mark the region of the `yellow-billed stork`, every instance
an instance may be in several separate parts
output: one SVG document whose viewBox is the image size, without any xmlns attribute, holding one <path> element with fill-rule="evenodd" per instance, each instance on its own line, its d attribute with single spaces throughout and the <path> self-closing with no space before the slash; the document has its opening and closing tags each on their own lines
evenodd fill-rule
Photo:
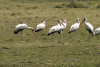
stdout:
<svg viewBox="0 0 100 67">
<path fill-rule="evenodd" d="M 57 32 L 61 35 L 61 39 L 62 37 L 62 31 L 64 31 L 67 26 L 67 23 L 66 18 L 63 23 L 62 25 L 61 23 L 61 30 Z"/>
<path fill-rule="evenodd" d="M 83 22 L 84 22 L 85 27 L 88 31 L 89 33 L 89 37 L 88 42 L 90 38 L 90 33 L 93 34 L 93 27 L 89 22 L 85 22 L 87 21 L 87 18 L 85 17 L 82 22 L 81 25 L 81 27 Z"/>
<path fill-rule="evenodd" d="M 74 31 L 75 31 L 75 33 L 76 33 L 76 31 L 79 28 L 79 25 L 80 25 L 80 19 L 79 18 L 77 18 L 77 21 L 78 23 L 75 23 L 75 24 L 71 25 L 71 27 L 70 27 L 68 34 Z M 75 34 L 76 35 L 76 34 Z"/>
<path fill-rule="evenodd" d="M 21 36 L 20 34 L 22 40 L 22 31 L 26 28 L 31 29 L 35 36 L 34 28 L 30 27 L 28 27 L 26 23 L 25 25 L 21 19 L 19 23 L 21 24 L 16 25 L 16 26 L 14 30 L 14 34 L 19 34 L 17 33 L 21 32 Z"/>
<path fill-rule="evenodd" d="M 58 20 L 58 25 L 51 27 L 48 33 L 48 36 L 55 33 L 59 33 L 60 35 L 59 31 L 62 31 L 61 26 L 62 25 L 65 27 L 61 20 Z M 56 37 L 55 36 L 55 38 L 56 38 Z"/>
<path fill-rule="evenodd" d="M 47 27 L 45 23 L 45 21 L 43 21 L 43 23 L 38 24 L 36 28 L 35 32 L 38 32 L 42 30 L 42 32 L 44 28 Z"/>
<path fill-rule="evenodd" d="M 37 31 L 36 39 L 37 41 L 38 32 L 41 31 L 42 31 L 42 35 L 43 33 L 43 29 L 46 27 L 47 28 L 45 21 L 43 21 L 43 23 L 38 24 L 35 30 L 36 33 Z"/>
</svg>

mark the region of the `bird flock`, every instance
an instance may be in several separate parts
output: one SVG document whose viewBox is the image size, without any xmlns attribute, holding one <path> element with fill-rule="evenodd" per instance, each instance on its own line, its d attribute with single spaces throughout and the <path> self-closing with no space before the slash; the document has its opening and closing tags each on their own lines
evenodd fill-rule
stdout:
<svg viewBox="0 0 100 67">
<path fill-rule="evenodd" d="M 90 38 L 90 34 L 92 34 L 92 36 L 93 36 L 97 35 L 97 39 L 98 41 L 98 36 L 100 33 L 100 27 L 96 29 L 94 30 L 96 31 L 93 31 L 93 27 L 88 21 L 87 23 L 87 19 L 86 16 L 80 24 L 80 20 L 81 19 L 77 18 L 77 23 L 76 23 L 72 25 L 71 26 L 68 33 L 69 34 L 73 32 L 74 32 L 74 33 L 76 37 L 76 32 L 80 25 L 81 27 L 83 22 L 85 26 L 85 27 L 89 33 L 89 35 L 88 42 Z M 42 35 L 43 33 L 44 28 L 48 29 L 47 28 L 45 21 L 43 21 L 43 23 L 38 24 L 35 30 L 33 27 L 28 27 L 27 24 L 23 23 L 22 19 L 21 21 L 20 19 L 18 26 L 17 24 L 14 30 L 14 34 L 16 34 L 20 35 L 17 33 L 21 32 L 20 37 L 21 35 L 21 40 L 22 38 L 22 31 L 26 28 L 31 29 L 34 34 L 34 35 L 36 38 L 37 41 L 38 32 L 40 31 L 42 31 Z M 56 33 L 57 36 L 57 33 L 60 34 L 60 37 L 62 41 L 62 44 L 64 44 L 62 38 L 62 33 L 65 29 L 67 27 L 67 23 L 66 18 L 62 23 L 62 20 L 58 20 L 58 24 L 54 26 L 51 27 L 48 32 L 48 36 L 52 34 L 54 35 Z M 58 42 L 56 40 L 54 41 Z M 37 34 L 34 33 L 36 33 L 37 31 Z M 53 35 L 52 38 L 53 40 Z M 56 36 L 54 37 L 56 38 Z"/>
</svg>

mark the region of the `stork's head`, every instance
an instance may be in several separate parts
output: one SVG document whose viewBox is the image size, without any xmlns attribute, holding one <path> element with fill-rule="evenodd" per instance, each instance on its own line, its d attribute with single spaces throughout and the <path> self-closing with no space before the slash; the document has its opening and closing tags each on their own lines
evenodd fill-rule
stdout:
<svg viewBox="0 0 100 67">
<path fill-rule="evenodd" d="M 42 22 L 45 24 L 45 21 Z"/>
<path fill-rule="evenodd" d="M 63 21 L 66 22 L 66 19 Z"/>
<path fill-rule="evenodd" d="M 87 18 L 85 16 L 84 21 L 87 21 Z"/>
<path fill-rule="evenodd" d="M 58 23 L 61 27 L 62 21 L 61 20 L 58 20 Z"/>
<path fill-rule="evenodd" d="M 58 23 L 61 23 L 63 21 L 59 20 L 58 19 Z"/>
<path fill-rule="evenodd" d="M 18 22 L 21 24 L 24 22 L 21 20 Z"/>
<path fill-rule="evenodd" d="M 78 19 L 77 17 L 77 21 L 80 21 L 79 17 Z"/>
</svg>

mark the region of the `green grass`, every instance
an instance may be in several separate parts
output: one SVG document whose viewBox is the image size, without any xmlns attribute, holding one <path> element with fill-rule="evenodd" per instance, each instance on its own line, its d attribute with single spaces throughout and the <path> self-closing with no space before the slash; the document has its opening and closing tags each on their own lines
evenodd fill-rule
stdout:
<svg viewBox="0 0 100 67">
<path fill-rule="evenodd" d="M 30 1 L 22 0 L 24 1 L 14 0 L 1 0 L 0 3 L 0 66 L 5 67 L 10 67 L 8 66 L 17 67 L 15 66 L 22 67 L 34 67 L 32 66 L 39 67 L 99 67 L 100 65 L 100 38 L 98 42 L 96 36 L 92 37 L 91 35 L 90 40 L 91 41 L 87 41 L 88 37 L 88 32 L 85 28 L 83 23 L 83 27 L 80 26 L 76 33 L 76 37 L 74 36 L 74 32 L 73 32 L 70 34 L 68 34 L 69 29 L 71 25 L 77 22 L 76 19 L 79 18 L 81 22 L 84 18 L 85 17 L 87 17 L 87 21 L 91 23 L 94 27 L 94 29 L 98 28 L 100 23 L 100 9 L 97 9 L 97 5 L 98 5 L 100 1 L 84 1 L 86 2 L 80 1 L 76 3 L 83 4 L 89 4 L 89 8 L 67 8 L 65 5 L 69 4 L 71 2 L 65 0 L 61 1 L 60 0 L 56 2 L 57 1 L 36 1 L 28 0 Z M 42 36 L 40 31 L 37 42 L 35 37 L 33 33 L 29 29 L 25 29 L 23 32 L 23 39 L 21 42 L 21 38 L 14 34 L 13 32 L 15 27 L 19 22 L 21 20 L 29 26 L 35 28 L 37 27 L 35 26 L 43 21 L 43 20 L 46 21 L 47 29 L 44 29 L 44 34 L 47 34 L 43 36 Z M 57 20 L 60 19 L 62 20 L 66 19 L 68 24 L 68 28 L 65 29 L 62 34 L 63 35 L 64 45 L 62 45 L 62 42 L 59 35 L 56 38 L 57 42 L 58 40 L 58 44 L 53 40 L 52 39 L 52 34 L 51 36 L 47 36 L 49 30 L 52 26 L 57 25 Z M 62 8 L 55 8 L 55 6 L 60 5 L 61 5 L 64 4 Z"/>
</svg>

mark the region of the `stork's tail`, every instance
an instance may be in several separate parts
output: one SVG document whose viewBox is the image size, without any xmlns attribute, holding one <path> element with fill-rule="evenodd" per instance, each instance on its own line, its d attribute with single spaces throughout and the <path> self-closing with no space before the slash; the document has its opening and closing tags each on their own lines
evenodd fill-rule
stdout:
<svg viewBox="0 0 100 67">
<path fill-rule="evenodd" d="M 36 32 L 38 32 L 44 29 L 38 29 L 36 30 L 34 31 Z"/>
<path fill-rule="evenodd" d="M 47 34 L 49 35 L 48 36 L 54 33 L 56 32 L 52 32 Z"/>
</svg>

